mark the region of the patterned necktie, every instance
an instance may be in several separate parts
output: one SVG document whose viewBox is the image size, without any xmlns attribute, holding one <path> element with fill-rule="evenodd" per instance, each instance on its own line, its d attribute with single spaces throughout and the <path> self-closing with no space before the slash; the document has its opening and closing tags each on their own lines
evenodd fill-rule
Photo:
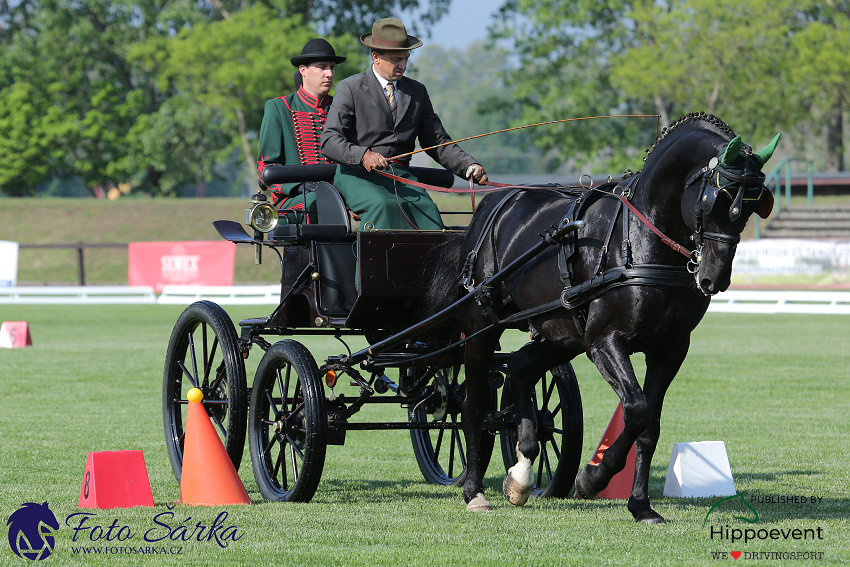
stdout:
<svg viewBox="0 0 850 567">
<path fill-rule="evenodd" d="M 393 83 L 389 82 L 385 88 L 386 97 L 391 111 L 394 119 L 396 118 L 397 110 L 397 104 L 394 93 L 395 88 Z"/>
</svg>

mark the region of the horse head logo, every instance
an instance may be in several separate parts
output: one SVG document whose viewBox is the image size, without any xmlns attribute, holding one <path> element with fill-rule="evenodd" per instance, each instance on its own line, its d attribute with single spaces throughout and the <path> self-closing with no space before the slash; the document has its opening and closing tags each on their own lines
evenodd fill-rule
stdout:
<svg viewBox="0 0 850 567">
<path fill-rule="evenodd" d="M 9 525 L 8 540 L 12 551 L 20 557 L 32 560 L 43 560 L 51 554 L 55 544 L 52 533 L 60 527 L 58 521 L 46 502 L 39 504 L 30 502 L 26 503 L 9 517 L 7 524 Z"/>
<path fill-rule="evenodd" d="M 748 523 L 757 523 L 759 518 L 758 512 L 746 501 L 744 493 L 740 493 L 735 495 L 724 498 L 715 503 L 709 510 L 703 523 L 703 527 L 705 526 L 711 513 L 720 505 L 726 502 L 738 499 L 740 499 L 741 503 L 752 512 L 753 516 L 751 517 L 733 515 L 733 518 L 744 521 Z"/>
</svg>

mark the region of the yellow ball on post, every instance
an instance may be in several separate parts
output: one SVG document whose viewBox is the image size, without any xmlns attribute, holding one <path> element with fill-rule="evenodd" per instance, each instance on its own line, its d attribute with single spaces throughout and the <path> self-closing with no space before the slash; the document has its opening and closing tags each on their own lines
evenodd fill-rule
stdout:
<svg viewBox="0 0 850 567">
<path fill-rule="evenodd" d="M 196 403 L 203 401 L 203 392 L 197 388 L 193 388 L 188 391 L 187 396 L 188 401 Z"/>
</svg>

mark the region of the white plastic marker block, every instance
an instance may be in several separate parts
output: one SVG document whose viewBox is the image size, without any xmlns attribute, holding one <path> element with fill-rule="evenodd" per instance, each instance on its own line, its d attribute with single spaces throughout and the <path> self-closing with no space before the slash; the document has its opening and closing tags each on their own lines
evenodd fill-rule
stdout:
<svg viewBox="0 0 850 567">
<path fill-rule="evenodd" d="M 680 497 L 734 496 L 736 492 L 724 441 L 704 441 L 702 442 L 680 442 L 673 445 L 663 496 Z"/>
</svg>

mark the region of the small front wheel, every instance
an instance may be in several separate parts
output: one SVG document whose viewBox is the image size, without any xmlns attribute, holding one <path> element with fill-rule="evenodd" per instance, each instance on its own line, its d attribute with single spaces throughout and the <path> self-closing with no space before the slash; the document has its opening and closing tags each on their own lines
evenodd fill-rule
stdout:
<svg viewBox="0 0 850 567">
<path fill-rule="evenodd" d="M 293 340 L 283 340 L 273 345 L 264 355 L 258 367 L 252 389 L 249 422 L 249 447 L 253 471 L 259 489 L 265 499 L 274 501 L 307 502 L 313 497 L 320 481 L 326 453 L 327 433 L 327 417 L 322 386 L 315 360 L 305 346 Z"/>
<path fill-rule="evenodd" d="M 234 466 L 238 470 L 244 449 L 247 402 L 247 390 L 244 363 L 238 344 L 235 328 L 229 316 L 219 305 L 208 301 L 200 301 L 188 306 L 177 320 L 167 347 L 163 385 L 163 416 L 167 450 L 173 471 L 178 482 L 181 478 L 186 416 L 188 405 L 186 394 L 190 388 L 200 388 L 204 394 L 203 404 Z"/>
</svg>

